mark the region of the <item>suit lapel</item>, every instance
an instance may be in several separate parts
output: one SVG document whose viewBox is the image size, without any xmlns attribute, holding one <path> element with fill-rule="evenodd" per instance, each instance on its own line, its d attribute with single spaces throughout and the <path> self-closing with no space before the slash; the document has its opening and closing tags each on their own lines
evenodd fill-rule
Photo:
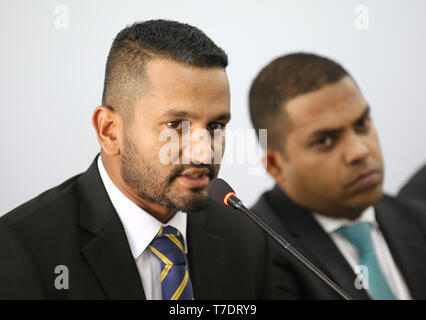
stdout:
<svg viewBox="0 0 426 320">
<path fill-rule="evenodd" d="M 386 196 L 376 207 L 376 215 L 378 223 L 391 252 L 395 262 L 400 269 L 406 283 L 411 294 L 414 299 L 426 299 L 426 259 L 426 249 L 424 240 L 422 234 L 413 222 L 411 222 L 405 214 L 394 205 L 392 205 Z"/>
<path fill-rule="evenodd" d="M 188 224 L 187 230 L 188 254 L 189 265 L 194 294 L 194 299 L 216 299 L 224 296 L 224 244 L 221 238 L 206 231 L 206 226 L 209 215 L 207 209 L 194 213 L 189 213 L 187 222 Z"/>
<path fill-rule="evenodd" d="M 274 208 L 274 213 L 282 222 L 276 225 L 282 230 L 276 230 L 281 234 L 285 234 L 289 232 L 295 239 L 295 243 L 290 243 L 309 259 L 321 270 L 344 290 L 355 299 L 368 299 L 368 294 L 363 290 L 359 290 L 354 287 L 356 276 L 352 269 L 331 238 L 323 229 L 313 217 L 309 211 L 295 204 L 280 190 L 276 185 L 273 190 L 268 194 L 267 201 Z"/>
<path fill-rule="evenodd" d="M 303 234 L 299 234 L 297 240 L 312 259 L 314 263 L 316 262 L 319 268 L 332 279 L 346 292 L 354 299 L 359 300 L 369 299 L 367 293 L 363 290 L 356 289 L 355 285 L 356 275 L 329 235 L 314 221 L 309 228 L 305 227 Z"/>
<path fill-rule="evenodd" d="M 139 274 L 126 237 L 124 229 L 118 216 L 114 209 L 101 180 L 97 166 L 97 156 L 89 169 L 77 180 L 77 189 L 79 201 L 80 213 L 80 226 L 93 234 L 93 238 L 88 242 L 83 244 L 81 251 L 97 278 L 109 299 L 144 299 L 145 297 Z"/>
</svg>

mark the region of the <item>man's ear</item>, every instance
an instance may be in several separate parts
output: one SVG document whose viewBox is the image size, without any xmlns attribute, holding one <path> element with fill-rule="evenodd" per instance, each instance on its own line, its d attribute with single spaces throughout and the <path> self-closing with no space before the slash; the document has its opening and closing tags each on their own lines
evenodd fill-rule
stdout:
<svg viewBox="0 0 426 320">
<path fill-rule="evenodd" d="M 283 157 L 280 152 L 274 149 L 267 149 L 267 150 L 264 155 L 262 161 L 267 171 L 272 178 L 279 184 L 281 184 L 285 179 L 285 171 L 284 169 L 285 161 Z"/>
<path fill-rule="evenodd" d="M 105 106 L 98 106 L 94 111 L 92 118 L 92 124 L 96 132 L 98 140 L 101 146 L 103 151 L 108 155 L 114 156 L 115 155 L 119 155 L 121 150 L 123 130 L 123 123 L 122 119 L 118 113 Z"/>
</svg>

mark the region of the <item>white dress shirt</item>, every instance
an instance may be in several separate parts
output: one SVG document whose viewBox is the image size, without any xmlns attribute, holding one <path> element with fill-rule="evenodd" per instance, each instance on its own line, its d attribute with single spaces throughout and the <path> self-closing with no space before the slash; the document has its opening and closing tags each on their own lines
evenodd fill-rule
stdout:
<svg viewBox="0 0 426 320">
<path fill-rule="evenodd" d="M 161 281 L 161 264 L 148 247 L 159 231 L 161 226 L 172 226 L 179 230 L 183 237 L 185 253 L 187 252 L 186 235 L 187 217 L 185 213 L 179 211 L 164 225 L 138 206 L 123 194 L 114 184 L 110 178 L 104 167 L 100 155 L 97 162 L 100 175 L 109 197 L 123 225 L 142 283 L 146 299 L 151 300 L 162 300 Z"/>
<path fill-rule="evenodd" d="M 371 235 L 374 248 L 381 270 L 388 284 L 396 299 L 403 300 L 407 300 L 412 299 L 405 282 L 400 272 L 393 259 L 392 255 L 376 220 L 375 215 L 374 207 L 369 207 L 363 212 L 359 218 L 353 221 L 348 219 L 339 219 L 333 218 L 316 213 L 313 213 L 313 216 L 322 227 L 330 236 L 349 264 L 353 268 L 354 272 L 359 264 L 359 256 L 357 248 L 343 236 L 335 231 L 343 226 L 350 226 L 360 222 L 369 222 L 372 226 L 372 233 Z"/>
</svg>

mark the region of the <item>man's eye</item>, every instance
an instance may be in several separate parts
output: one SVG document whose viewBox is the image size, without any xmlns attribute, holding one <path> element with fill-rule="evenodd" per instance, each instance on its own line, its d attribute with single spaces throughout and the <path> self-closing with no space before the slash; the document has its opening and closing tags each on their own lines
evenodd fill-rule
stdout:
<svg viewBox="0 0 426 320">
<path fill-rule="evenodd" d="M 331 146 L 334 142 L 333 138 L 329 136 L 324 136 L 326 137 L 322 137 L 315 142 L 314 144 L 320 147 L 321 148 L 327 148 Z"/>
<path fill-rule="evenodd" d="M 355 128 L 356 130 L 360 132 L 364 132 L 368 130 L 369 128 L 371 118 L 369 117 L 362 119 L 356 123 Z"/>
<path fill-rule="evenodd" d="M 225 127 L 225 125 L 221 123 L 210 123 L 212 124 L 208 124 L 208 130 L 213 131 L 219 129 L 223 130 Z"/>
<path fill-rule="evenodd" d="M 171 122 L 167 122 L 167 124 L 166 124 L 169 128 L 173 129 L 178 130 L 182 129 L 182 121 L 169 121 Z"/>
</svg>

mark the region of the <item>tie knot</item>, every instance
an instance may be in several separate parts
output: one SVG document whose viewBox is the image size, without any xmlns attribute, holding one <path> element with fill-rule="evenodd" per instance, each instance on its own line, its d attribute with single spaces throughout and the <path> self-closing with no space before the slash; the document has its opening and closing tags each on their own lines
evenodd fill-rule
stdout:
<svg viewBox="0 0 426 320">
<path fill-rule="evenodd" d="M 181 233 L 175 227 L 171 226 L 162 226 L 157 234 L 157 236 L 165 235 L 169 234 L 181 237 Z"/>
<path fill-rule="evenodd" d="M 362 256 L 368 254 L 374 254 L 374 249 L 371 237 L 371 223 L 367 222 L 360 222 L 351 226 L 343 226 L 336 230 L 340 234 L 353 244 L 358 250 L 361 257 Z"/>
<path fill-rule="evenodd" d="M 163 263 L 167 265 L 172 264 L 185 265 L 186 261 L 184 253 L 184 243 L 182 234 L 175 228 L 171 226 L 164 226 L 166 227 L 161 227 L 155 238 L 152 241 L 149 247 L 158 259 Z"/>
</svg>

